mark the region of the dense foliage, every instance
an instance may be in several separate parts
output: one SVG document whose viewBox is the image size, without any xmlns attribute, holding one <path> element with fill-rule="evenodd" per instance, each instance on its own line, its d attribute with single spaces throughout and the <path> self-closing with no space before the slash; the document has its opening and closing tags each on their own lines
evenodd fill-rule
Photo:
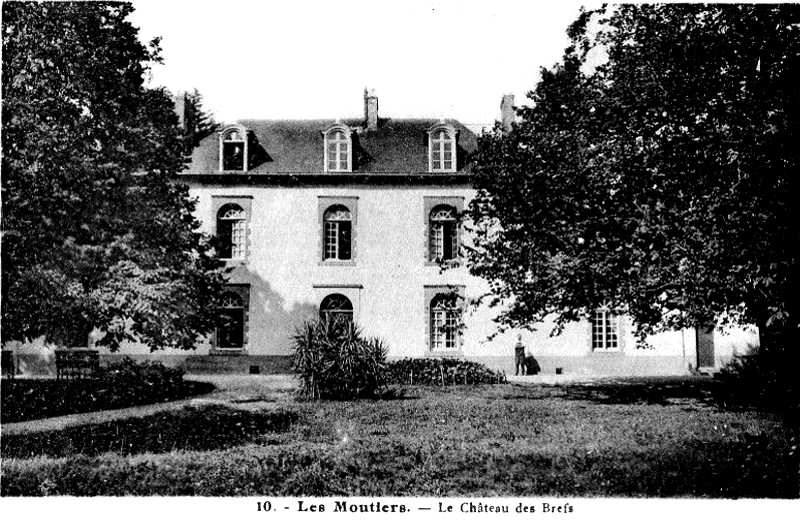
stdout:
<svg viewBox="0 0 800 525">
<path fill-rule="evenodd" d="M 300 394 L 305 398 L 343 400 L 377 396 L 382 393 L 386 383 L 386 361 L 387 349 L 380 339 L 362 337 L 361 330 L 353 323 L 343 318 L 335 321 L 327 322 L 322 320 L 308 321 L 298 328 L 294 336 L 294 349 L 293 368 L 301 383 Z"/>
<path fill-rule="evenodd" d="M 131 4 L 106 2 L 7 2 L 3 3 L 2 78 L 2 278 L 2 341 L 32 339 L 42 336 L 59 345 L 86 346 L 89 332 L 96 327 L 105 334 L 100 343 L 116 349 L 122 341 L 137 338 L 155 349 L 166 346 L 193 347 L 198 336 L 212 331 L 222 278 L 216 271 L 218 265 L 193 213 L 195 206 L 185 187 L 170 181 L 185 165 L 184 138 L 168 93 L 144 88 L 144 78 L 149 64 L 159 60 L 157 40 L 143 46 L 128 18 L 132 10 Z"/>
<path fill-rule="evenodd" d="M 389 383 L 409 385 L 437 385 L 441 386 L 460 385 L 493 384 L 505 383 L 506 379 L 503 373 L 494 371 L 481 364 L 466 360 L 450 358 L 408 358 L 389 362 L 387 369 L 387 375 Z"/>
<path fill-rule="evenodd" d="M 572 42 L 559 65 L 542 71 L 542 80 L 529 95 L 534 103 L 518 110 L 519 121 L 509 133 L 498 129 L 483 136 L 474 162 L 478 195 L 468 210 L 476 228 L 476 244 L 469 257 L 473 274 L 489 279 L 494 302 L 507 307 L 499 319 L 507 326 L 533 325 L 551 313 L 562 323 L 583 318 L 601 304 L 628 310 L 643 335 L 654 330 L 728 322 L 753 323 L 760 327 L 763 348 L 795 346 L 798 326 L 797 251 L 800 239 L 795 218 L 800 126 L 796 82 L 800 69 L 800 5 L 636 4 L 583 13 L 568 31 Z"/>
<path fill-rule="evenodd" d="M 137 362 L 127 357 L 118 362 L 103 364 L 97 378 L 60 380 L 44 379 L 4 379 L 0 385 L 2 396 L 2 411 L 0 415 L 4 423 L 46 418 L 72 414 L 129 407 L 178 399 L 209 392 L 214 388 L 210 384 L 184 380 L 182 370 L 167 367 L 157 362 Z"/>
<path fill-rule="evenodd" d="M 797 370 L 783 353 L 762 353 L 756 355 L 738 356 L 726 365 L 716 377 L 720 383 L 716 391 L 716 398 L 724 408 L 755 408 L 782 413 L 796 428 L 800 428 L 800 387 L 797 380 Z"/>
</svg>

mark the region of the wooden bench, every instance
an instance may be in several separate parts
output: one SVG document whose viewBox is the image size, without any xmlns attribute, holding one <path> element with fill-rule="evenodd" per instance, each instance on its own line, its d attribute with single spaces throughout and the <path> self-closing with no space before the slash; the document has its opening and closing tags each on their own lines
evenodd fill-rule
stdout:
<svg viewBox="0 0 800 525">
<path fill-rule="evenodd" d="M 1 350 L 2 360 L 2 375 L 8 379 L 14 379 L 16 372 L 16 368 L 14 360 L 13 351 L 9 350 Z"/>
<path fill-rule="evenodd" d="M 99 351 L 95 350 L 79 348 L 56 350 L 55 353 L 56 371 L 58 379 L 78 379 L 91 377 L 95 377 L 99 370 Z"/>
</svg>

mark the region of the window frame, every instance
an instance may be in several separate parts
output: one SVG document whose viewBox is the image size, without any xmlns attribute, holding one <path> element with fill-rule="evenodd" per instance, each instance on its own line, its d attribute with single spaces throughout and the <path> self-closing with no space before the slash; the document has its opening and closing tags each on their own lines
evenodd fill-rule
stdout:
<svg viewBox="0 0 800 525">
<path fill-rule="evenodd" d="M 228 261 L 242 261 L 246 259 L 247 251 L 247 244 L 246 240 L 247 232 L 247 216 L 245 211 L 242 207 L 235 203 L 226 203 L 218 209 L 216 220 L 216 230 L 218 238 L 227 242 L 226 253 L 220 253 L 218 258 Z M 223 234 L 222 229 L 222 224 L 229 225 L 225 229 L 230 238 L 226 239 L 222 239 Z M 233 216 L 234 213 L 239 216 Z"/>
<path fill-rule="evenodd" d="M 249 343 L 250 305 L 250 288 L 249 284 L 236 284 L 232 285 L 226 285 L 220 299 L 222 300 L 226 295 L 232 295 L 239 299 L 241 305 L 237 310 L 241 309 L 241 313 L 242 317 L 241 322 L 241 337 L 242 345 L 238 347 L 222 346 L 219 344 L 220 340 L 219 325 L 218 327 L 219 317 L 216 321 L 213 336 L 211 355 L 238 355 L 247 354 Z"/>
<path fill-rule="evenodd" d="M 464 207 L 465 197 L 459 196 L 424 196 L 423 201 L 424 237 L 424 265 L 431 266 L 449 265 L 456 266 L 461 263 L 461 245 L 463 241 L 463 234 L 461 226 L 461 219 Z M 454 213 L 455 217 L 453 246 L 454 254 L 453 258 L 440 260 L 433 257 L 431 248 L 433 228 L 432 220 L 434 212 L 438 208 L 450 208 Z"/>
<path fill-rule="evenodd" d="M 590 322 L 590 331 L 591 349 L 593 353 L 618 353 L 622 351 L 622 316 L 619 311 L 604 304 L 594 310 Z"/>
<path fill-rule="evenodd" d="M 360 315 L 361 300 L 361 296 L 363 288 L 362 284 L 326 283 L 317 283 L 312 284 L 313 296 L 313 304 L 318 305 L 317 310 L 318 315 L 323 302 L 328 296 L 335 295 L 341 295 L 347 298 L 353 308 L 353 321 L 357 323 Z"/>
<path fill-rule="evenodd" d="M 323 214 L 323 260 L 331 262 L 344 262 L 352 260 L 352 212 L 346 207 L 342 205 L 335 205 L 328 208 Z M 333 232 L 332 240 L 333 244 L 329 243 L 331 229 Z M 329 255 L 329 247 L 333 246 L 333 255 Z M 350 245 L 345 248 L 343 244 L 345 241 Z M 335 218 L 328 218 L 333 214 Z M 346 253 L 348 257 L 342 257 Z M 346 223 L 347 227 L 343 228 Z"/>
<path fill-rule="evenodd" d="M 212 211 L 213 223 L 212 233 L 217 237 L 220 233 L 220 214 L 226 207 L 236 205 L 243 211 L 243 226 L 242 230 L 243 238 L 243 246 L 241 247 L 242 257 L 230 258 L 218 256 L 220 260 L 224 261 L 228 264 L 245 264 L 250 258 L 250 246 L 252 215 L 252 205 L 253 197 L 249 195 L 212 195 Z"/>
<path fill-rule="evenodd" d="M 348 317 L 350 323 L 355 323 L 355 308 L 351 299 L 345 294 L 334 291 L 324 296 L 319 305 L 319 315 L 321 320 L 326 324 L 330 322 L 328 315 L 335 319 L 338 317 Z M 332 301 L 340 298 L 343 299 L 350 306 L 349 310 L 345 309 L 338 309 L 324 308 L 326 301 Z"/>
<path fill-rule="evenodd" d="M 459 350 L 458 338 L 459 310 L 456 304 L 456 299 L 442 294 L 437 294 L 431 302 L 430 311 L 430 346 L 431 352 L 450 352 Z M 444 306 L 447 302 L 452 302 L 452 305 Z"/>
<path fill-rule="evenodd" d="M 358 253 L 357 249 L 358 231 L 358 197 L 348 196 L 318 196 L 318 245 L 317 252 L 318 264 L 325 266 L 352 266 L 356 265 L 357 257 Z M 326 214 L 328 210 L 340 206 L 348 210 L 350 214 L 350 259 L 333 258 L 328 258 L 326 252 L 326 243 L 327 227 Z"/>
<path fill-rule="evenodd" d="M 425 328 L 424 332 L 426 340 L 425 345 L 428 356 L 463 356 L 464 342 L 463 338 L 465 309 L 464 293 L 465 285 L 425 285 L 424 290 L 425 310 Z M 436 317 L 440 312 L 443 316 L 442 325 L 453 324 L 453 346 L 440 347 L 435 344 L 437 338 L 435 333 L 437 325 Z M 453 308 L 436 308 L 440 301 L 449 300 L 453 301 Z M 449 335 L 445 334 L 441 337 L 446 341 Z"/>
<path fill-rule="evenodd" d="M 227 127 L 219 132 L 219 171 L 229 173 L 240 173 L 248 171 L 249 167 L 249 137 L 248 132 L 244 127 L 236 125 Z M 242 165 L 241 169 L 229 167 L 225 165 L 225 161 L 226 155 L 225 150 L 227 145 L 237 144 L 239 142 L 243 148 L 243 152 Z M 228 137 L 234 133 L 238 133 L 241 138 L 237 140 L 230 140 Z"/>
<path fill-rule="evenodd" d="M 458 141 L 458 131 L 453 125 L 441 122 L 428 129 L 428 171 L 431 173 L 453 173 L 458 171 L 457 145 Z M 450 156 L 450 167 L 445 167 L 445 158 L 448 153 Z M 441 139 L 442 133 L 446 135 L 447 139 Z M 434 160 L 437 152 L 439 156 L 438 160 Z"/>
<path fill-rule="evenodd" d="M 352 172 L 353 160 L 353 132 L 348 126 L 338 123 L 323 131 L 323 171 L 326 173 L 343 173 Z M 336 159 L 330 159 L 330 145 L 335 145 Z M 343 163 L 341 156 L 346 154 L 346 159 Z M 331 169 L 330 164 L 333 160 L 335 166 Z"/>
<path fill-rule="evenodd" d="M 444 263 L 455 261 L 459 259 L 459 232 L 458 213 L 455 208 L 447 204 L 441 204 L 434 207 L 430 212 L 428 220 L 429 251 L 428 258 L 429 262 Z M 446 212 L 449 216 L 445 218 L 436 216 Z M 446 257 L 448 248 L 450 252 L 450 257 Z"/>
</svg>

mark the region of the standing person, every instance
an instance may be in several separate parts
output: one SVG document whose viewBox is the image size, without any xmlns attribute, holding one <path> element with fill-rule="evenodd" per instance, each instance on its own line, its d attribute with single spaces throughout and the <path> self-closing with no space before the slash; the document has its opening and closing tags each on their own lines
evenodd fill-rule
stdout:
<svg viewBox="0 0 800 525">
<path fill-rule="evenodd" d="M 515 352 L 515 363 L 516 375 L 520 375 L 520 369 L 524 376 L 526 371 L 525 354 L 525 348 L 522 342 L 522 335 L 518 332 L 516 343 L 514 348 Z"/>
</svg>

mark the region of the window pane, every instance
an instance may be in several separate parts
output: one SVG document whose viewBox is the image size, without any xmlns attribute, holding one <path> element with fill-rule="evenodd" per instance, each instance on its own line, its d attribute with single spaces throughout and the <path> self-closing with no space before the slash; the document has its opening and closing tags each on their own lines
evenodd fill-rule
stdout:
<svg viewBox="0 0 800 525">
<path fill-rule="evenodd" d="M 334 222 L 325 222 L 325 236 L 324 240 L 325 244 L 324 249 L 324 259 L 335 259 L 337 254 L 338 223 Z"/>
<path fill-rule="evenodd" d="M 613 350 L 619 348 L 619 318 L 614 312 L 603 309 L 595 311 L 592 321 L 592 345 L 595 350 Z"/>
<path fill-rule="evenodd" d="M 442 311 L 432 311 L 431 326 L 431 345 L 432 349 L 441 349 L 442 345 Z"/>
<path fill-rule="evenodd" d="M 443 223 L 432 221 L 430 231 L 430 239 L 429 252 L 430 260 L 433 261 L 442 257 L 443 253 L 442 247 L 443 241 Z"/>
<path fill-rule="evenodd" d="M 445 348 L 451 349 L 456 347 L 456 315 L 454 311 L 445 312 L 445 325 L 444 329 L 445 337 Z"/>
<path fill-rule="evenodd" d="M 442 242 L 443 252 L 442 256 L 444 260 L 451 260 L 456 257 L 455 244 L 456 244 L 455 227 L 455 222 L 449 221 L 443 223 L 443 233 L 444 231 Z"/>
<path fill-rule="evenodd" d="M 231 258 L 239 259 L 243 259 L 245 255 L 245 222 L 242 220 L 230 221 L 231 225 Z"/>
<path fill-rule="evenodd" d="M 223 143 L 223 170 L 244 170 L 244 148 L 242 143 L 237 142 L 235 143 Z"/>
<path fill-rule="evenodd" d="M 351 256 L 351 222 L 344 221 L 339 223 L 339 259 L 344 260 L 350 260 Z"/>
<path fill-rule="evenodd" d="M 218 223 L 217 234 L 219 241 L 219 257 L 223 259 L 230 259 L 232 256 L 233 234 L 233 221 L 223 220 L 219 220 Z"/>
<path fill-rule="evenodd" d="M 244 337 L 244 309 L 226 309 L 220 316 L 218 323 L 218 328 L 217 333 L 218 337 L 217 344 L 219 348 L 242 348 Z"/>
</svg>

